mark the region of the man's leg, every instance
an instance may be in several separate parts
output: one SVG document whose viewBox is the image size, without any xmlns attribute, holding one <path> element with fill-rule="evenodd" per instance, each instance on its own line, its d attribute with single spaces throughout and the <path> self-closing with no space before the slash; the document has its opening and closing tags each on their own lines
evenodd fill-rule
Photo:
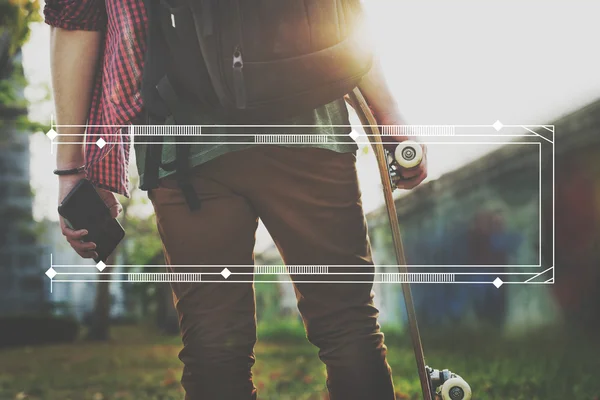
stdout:
<svg viewBox="0 0 600 400">
<path fill-rule="evenodd" d="M 339 281 L 358 280 L 371 283 L 295 283 L 298 305 L 304 321 L 309 341 L 318 347 L 320 359 L 326 364 L 328 375 L 327 383 L 331 400 L 395 400 L 390 366 L 386 362 L 386 347 L 377 321 L 378 311 L 374 306 L 372 287 L 374 269 L 357 179 L 354 153 L 341 154 L 322 149 L 290 148 L 272 147 L 264 151 L 264 175 L 269 177 L 250 197 L 262 220 L 274 239 L 286 264 L 319 265 L 356 265 L 352 267 L 330 267 L 329 271 L 339 274 L 317 275 L 292 275 L 293 280 Z M 361 272 L 359 276 L 347 276 L 347 272 Z"/>
<path fill-rule="evenodd" d="M 252 281 L 253 267 L 233 267 L 233 265 L 253 265 L 253 252 L 255 232 L 257 227 L 257 216 L 245 198 L 241 197 L 224 184 L 216 181 L 211 177 L 212 163 L 193 170 L 192 181 L 201 201 L 201 209 L 190 212 L 174 179 L 162 179 L 159 188 L 151 191 L 150 196 L 156 212 L 158 227 L 161 237 L 169 270 L 173 272 L 200 272 L 202 281 L 220 281 L 215 283 L 203 282 L 175 282 L 171 284 L 178 314 L 184 347 L 179 356 L 184 364 L 182 384 L 186 392 L 186 400 L 245 400 L 256 399 L 256 390 L 252 381 L 251 368 L 255 361 L 253 349 L 256 341 L 256 322 L 254 288 L 252 283 L 233 283 L 237 280 Z M 226 265 L 232 271 L 243 275 L 232 275 L 226 280 L 220 273 L 224 267 L 201 267 L 200 265 Z"/>
</svg>

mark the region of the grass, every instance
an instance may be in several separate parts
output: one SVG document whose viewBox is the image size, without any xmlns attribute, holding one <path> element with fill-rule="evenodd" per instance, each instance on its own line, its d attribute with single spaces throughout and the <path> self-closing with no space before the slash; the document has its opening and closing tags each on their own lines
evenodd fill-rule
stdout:
<svg viewBox="0 0 600 400">
<path fill-rule="evenodd" d="M 112 329 L 114 340 L 109 343 L 92 343 L 78 342 L 74 344 L 6 349 L 0 350 L 0 400 L 158 400 L 183 399 L 183 393 L 179 384 L 181 366 L 177 356 L 180 349 L 180 339 L 158 336 L 150 330 L 134 327 L 117 327 Z M 584 337 L 559 333 L 541 332 L 519 340 L 499 340 L 490 334 L 482 336 L 444 336 L 424 338 L 429 363 L 437 367 L 449 367 L 467 378 L 476 394 L 473 399 L 547 400 L 551 399 L 596 400 L 600 399 L 600 381 L 597 376 L 600 344 Z M 259 342 L 256 349 L 257 362 L 253 370 L 260 399 L 295 400 L 327 400 L 325 386 L 325 369 L 318 359 L 317 350 L 304 339 L 298 326 L 290 326 L 283 323 L 259 328 Z M 386 336 L 398 399 L 419 399 L 419 387 L 411 348 L 405 336 L 391 329 L 386 329 Z"/>
</svg>

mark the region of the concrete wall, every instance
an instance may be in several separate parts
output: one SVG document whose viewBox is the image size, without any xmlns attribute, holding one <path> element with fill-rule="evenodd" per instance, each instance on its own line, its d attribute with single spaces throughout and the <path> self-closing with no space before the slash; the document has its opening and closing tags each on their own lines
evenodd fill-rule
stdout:
<svg viewBox="0 0 600 400">
<path fill-rule="evenodd" d="M 561 323 L 568 314 L 587 326 L 595 321 L 592 316 L 598 315 L 600 300 L 600 100 L 554 122 L 556 129 L 556 278 L 554 285 L 505 285 L 498 289 L 491 285 L 459 285 L 417 284 L 412 286 L 421 325 L 435 327 L 446 324 L 476 326 L 490 325 L 510 333 Z M 539 196 L 539 155 L 537 147 L 508 145 L 460 169 L 419 187 L 396 202 L 409 265 L 537 265 L 541 262 L 544 269 L 552 266 L 552 169 L 550 144 L 543 140 L 541 214 Z M 395 264 L 385 212 L 380 209 L 368 216 L 371 237 L 377 264 Z M 383 322 L 401 322 L 403 309 L 399 284 L 376 285 Z M 520 267 L 510 267 L 505 271 L 518 272 Z M 480 266 L 472 271 L 484 271 Z M 539 132 L 549 137 L 550 132 Z M 428 272 L 441 270 L 428 268 Z"/>
</svg>

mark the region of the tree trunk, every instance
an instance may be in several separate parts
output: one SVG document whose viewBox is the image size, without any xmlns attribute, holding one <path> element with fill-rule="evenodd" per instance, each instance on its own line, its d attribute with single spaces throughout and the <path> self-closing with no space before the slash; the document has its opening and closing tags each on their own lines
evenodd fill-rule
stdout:
<svg viewBox="0 0 600 400">
<path fill-rule="evenodd" d="M 110 297 L 110 275 L 104 274 L 99 274 L 98 277 L 99 281 L 96 286 L 96 292 L 94 309 L 88 333 L 86 339 L 96 341 L 108 341 L 110 338 L 110 310 L 111 306 Z M 101 272 L 109 272 L 113 269 L 108 265 L 114 265 L 117 251 L 114 251 L 106 260 L 107 267 Z"/>
<path fill-rule="evenodd" d="M 168 284 L 158 283 L 156 289 L 156 299 L 157 303 L 156 318 L 157 327 L 163 334 L 174 335 L 179 334 L 178 316 L 174 307 L 172 291 Z"/>
</svg>

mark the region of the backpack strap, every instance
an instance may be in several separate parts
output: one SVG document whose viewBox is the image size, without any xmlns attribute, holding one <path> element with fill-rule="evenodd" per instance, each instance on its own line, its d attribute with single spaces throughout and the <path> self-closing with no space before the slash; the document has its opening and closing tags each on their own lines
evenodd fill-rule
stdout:
<svg viewBox="0 0 600 400">
<path fill-rule="evenodd" d="M 200 208 L 200 202 L 198 197 L 191 182 L 190 175 L 189 161 L 190 145 L 188 144 L 176 144 L 176 150 L 175 167 L 176 171 L 175 174 L 178 184 L 182 191 L 187 204 L 190 210 L 193 211 Z M 176 141 L 178 142 L 187 140 L 185 136 L 177 136 Z"/>
<path fill-rule="evenodd" d="M 150 190 L 158 187 L 159 176 L 159 172 L 162 156 L 162 147 L 163 135 L 148 134 L 139 136 L 138 142 L 153 142 L 153 144 L 147 144 L 146 150 L 144 172 L 144 183 L 141 187 L 142 190 Z M 145 110 L 143 120 L 146 125 L 156 125 L 164 123 L 164 119 L 159 119 L 151 115 L 151 114 Z M 153 127 L 149 127 L 149 130 L 153 130 Z"/>
<path fill-rule="evenodd" d="M 175 173 L 176 180 L 182 191 L 187 204 L 190 210 L 193 211 L 200 208 L 200 202 L 191 182 L 190 177 L 189 157 L 190 151 L 190 144 L 176 144 Z M 166 74 L 159 82 L 156 88 L 160 96 L 164 100 L 172 114 L 176 122 L 180 122 L 185 120 L 185 115 L 182 104 Z M 177 142 L 183 142 L 189 139 L 186 136 L 178 135 L 175 138 Z"/>
</svg>

